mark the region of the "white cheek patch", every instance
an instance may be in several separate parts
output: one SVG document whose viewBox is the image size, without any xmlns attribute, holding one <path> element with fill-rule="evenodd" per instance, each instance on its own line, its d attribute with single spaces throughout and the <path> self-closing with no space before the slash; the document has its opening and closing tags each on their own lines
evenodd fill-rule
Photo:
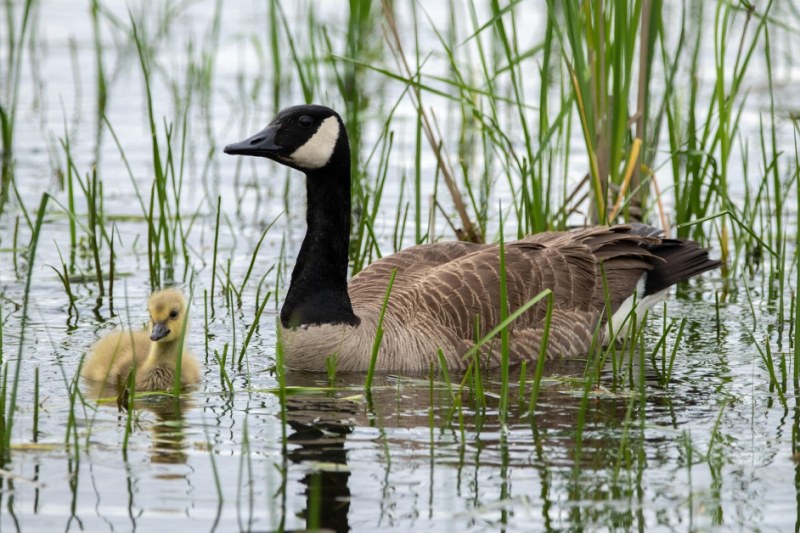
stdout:
<svg viewBox="0 0 800 533">
<path fill-rule="evenodd" d="M 288 158 L 293 163 L 302 168 L 317 169 L 324 167 L 330 160 L 333 154 L 339 135 L 339 123 L 335 116 L 331 116 L 324 120 L 319 127 L 316 132 L 308 141 L 293 152 Z"/>
</svg>

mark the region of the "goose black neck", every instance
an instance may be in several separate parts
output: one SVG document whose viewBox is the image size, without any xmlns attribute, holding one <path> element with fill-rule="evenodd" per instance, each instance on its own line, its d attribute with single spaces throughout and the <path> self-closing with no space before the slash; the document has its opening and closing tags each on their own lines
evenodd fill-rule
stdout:
<svg viewBox="0 0 800 533">
<path fill-rule="evenodd" d="M 303 325 L 326 324 L 346 324 L 357 325 L 360 321 L 353 311 L 347 290 L 347 275 L 351 211 L 350 188 L 350 161 L 349 146 L 346 135 L 342 132 L 330 161 L 322 168 L 306 172 L 307 194 L 307 231 L 297 258 L 290 285 L 281 313 L 281 321 L 284 327 L 294 328 Z"/>
</svg>

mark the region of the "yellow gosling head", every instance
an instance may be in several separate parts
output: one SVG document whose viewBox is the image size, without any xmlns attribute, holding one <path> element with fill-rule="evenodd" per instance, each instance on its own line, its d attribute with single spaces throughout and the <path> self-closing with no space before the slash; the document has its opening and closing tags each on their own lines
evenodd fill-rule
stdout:
<svg viewBox="0 0 800 533">
<path fill-rule="evenodd" d="M 181 292 L 174 289 L 167 289 L 151 294 L 148 303 L 148 307 L 151 319 L 150 324 L 150 339 L 154 342 L 167 343 L 177 341 L 181 337 L 186 309 L 186 302 Z"/>
</svg>

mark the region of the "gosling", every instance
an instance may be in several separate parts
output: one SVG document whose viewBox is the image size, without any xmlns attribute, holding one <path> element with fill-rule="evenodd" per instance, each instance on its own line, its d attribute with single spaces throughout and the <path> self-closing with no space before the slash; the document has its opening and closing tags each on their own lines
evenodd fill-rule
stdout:
<svg viewBox="0 0 800 533">
<path fill-rule="evenodd" d="M 82 375 L 85 379 L 96 383 L 103 382 L 114 385 L 127 382 L 131 368 L 135 365 L 135 387 L 137 391 L 154 391 L 172 389 L 178 362 L 180 341 L 184 333 L 186 303 L 182 293 L 174 289 L 167 289 L 152 294 L 148 301 L 150 321 L 148 330 L 134 331 L 115 331 L 100 339 L 93 347 L 88 359 L 83 366 Z M 181 372 L 180 381 L 183 386 L 196 384 L 200 379 L 200 365 L 188 350 L 184 349 L 181 359 Z"/>
</svg>

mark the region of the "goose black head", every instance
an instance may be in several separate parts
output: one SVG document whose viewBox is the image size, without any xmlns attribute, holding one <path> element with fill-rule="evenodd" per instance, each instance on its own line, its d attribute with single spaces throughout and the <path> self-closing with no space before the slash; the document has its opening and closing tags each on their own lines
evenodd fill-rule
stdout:
<svg viewBox="0 0 800 533">
<path fill-rule="evenodd" d="M 337 152 L 343 150 L 349 156 L 349 148 L 341 143 L 346 142 L 346 134 L 341 120 L 337 113 L 327 107 L 319 105 L 300 105 L 283 109 L 266 128 L 246 140 L 226 146 L 223 152 L 233 155 L 247 155 L 265 157 L 301 171 L 308 172 L 320 169 L 327 166 Z"/>
</svg>

